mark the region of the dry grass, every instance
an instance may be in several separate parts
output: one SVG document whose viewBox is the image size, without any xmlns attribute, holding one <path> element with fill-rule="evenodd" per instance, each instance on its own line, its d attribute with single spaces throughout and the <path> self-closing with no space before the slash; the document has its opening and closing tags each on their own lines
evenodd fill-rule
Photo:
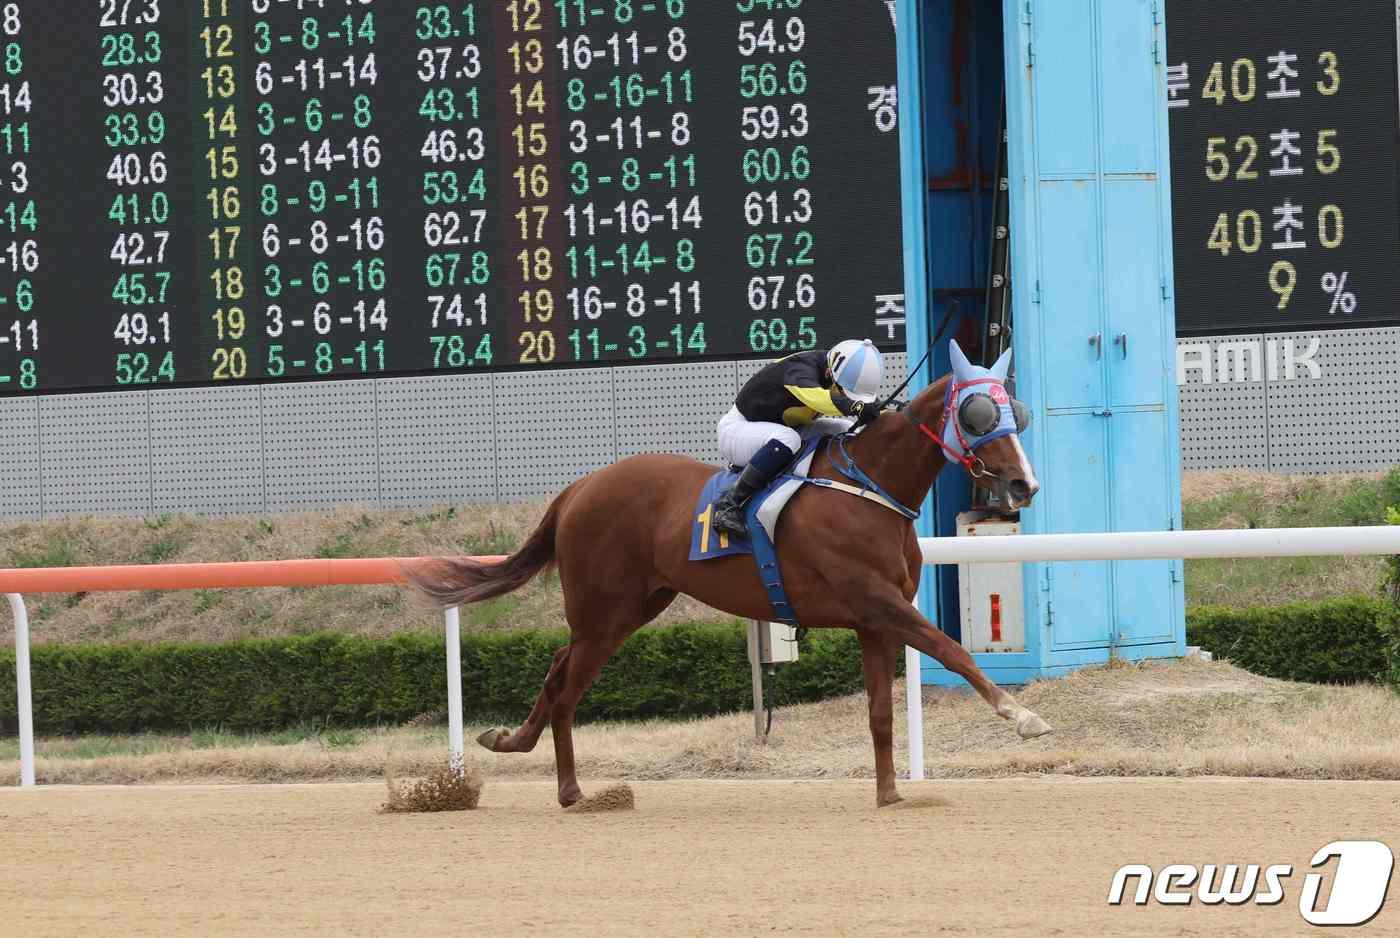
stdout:
<svg viewBox="0 0 1400 938">
<path fill-rule="evenodd" d="M 1400 780 L 1400 696 L 1378 686 L 1324 687 L 1259 677 L 1223 662 L 1185 661 L 1110 665 L 1027 686 L 1018 696 L 1055 726 L 1056 733 L 1025 743 L 971 693 L 927 689 L 925 705 L 926 768 L 932 777 L 993 777 L 1042 772 L 1086 776 L 1203 775 Z M 585 725 L 576 729 L 576 750 L 581 778 L 643 780 L 729 778 L 822 779 L 872 777 L 873 767 L 864 696 L 855 696 L 778 709 L 772 737 L 764 744 L 753 739 L 751 713 L 740 713 L 692 721 Z M 178 746 L 125 753 L 114 743 L 103 756 L 76 757 L 45 740 L 39 746 L 38 775 L 46 783 L 221 782 L 273 782 L 378 779 L 387 764 L 404 776 L 426 776 L 442 766 L 445 733 L 418 728 L 362 731 L 352 743 L 332 745 L 317 737 L 279 746 L 264 742 L 193 749 Z M 554 778 L 553 750 L 547 734 L 532 754 L 490 755 L 473 747 L 467 754 L 467 768 L 489 778 Z M 0 747 L 0 784 L 18 782 L 12 740 Z M 903 698 L 896 692 L 896 739 L 905 737 Z M 906 765 L 902 744 L 895 755 L 902 772 Z"/>
<path fill-rule="evenodd" d="M 1300 490 L 1313 485 L 1344 487 L 1357 481 L 1375 482 L 1384 477 L 1382 473 L 1334 473 L 1323 476 L 1311 475 L 1294 475 L 1253 470 L 1208 470 L 1182 473 L 1182 502 L 1202 502 L 1243 492 L 1251 492 L 1263 501 L 1277 502 L 1296 496 Z"/>
</svg>

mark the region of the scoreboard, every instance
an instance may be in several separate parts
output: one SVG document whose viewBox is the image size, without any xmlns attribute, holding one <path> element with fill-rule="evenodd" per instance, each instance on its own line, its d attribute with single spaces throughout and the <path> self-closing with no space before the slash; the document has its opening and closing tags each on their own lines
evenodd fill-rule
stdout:
<svg viewBox="0 0 1400 938">
<path fill-rule="evenodd" d="M 8 0 L 0 15 L 0 394 L 435 373 L 782 354 L 867 335 L 888 348 L 903 342 L 893 2 L 875 0 L 68 0 Z"/>
<path fill-rule="evenodd" d="M 1355 327 L 1400 322 L 1400 161 L 1400 102 L 1397 87 L 1397 4 L 1374 0 L 1330 5 L 1304 0 L 1171 0 L 1168 9 L 1167 91 L 1171 133 L 1177 331 L 1186 334 Z"/>
</svg>

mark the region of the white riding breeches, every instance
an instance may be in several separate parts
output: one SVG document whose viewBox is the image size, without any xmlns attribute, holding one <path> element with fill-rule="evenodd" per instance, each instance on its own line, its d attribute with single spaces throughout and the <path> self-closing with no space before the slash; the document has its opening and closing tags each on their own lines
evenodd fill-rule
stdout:
<svg viewBox="0 0 1400 938">
<path fill-rule="evenodd" d="M 803 442 L 819 435 L 833 436 L 847 431 L 854 425 L 854 418 L 819 418 L 800 430 L 776 423 L 747 421 L 735 406 L 719 420 L 717 427 L 718 445 L 721 455 L 732 465 L 743 467 L 768 440 L 777 439 L 796 453 Z"/>
</svg>

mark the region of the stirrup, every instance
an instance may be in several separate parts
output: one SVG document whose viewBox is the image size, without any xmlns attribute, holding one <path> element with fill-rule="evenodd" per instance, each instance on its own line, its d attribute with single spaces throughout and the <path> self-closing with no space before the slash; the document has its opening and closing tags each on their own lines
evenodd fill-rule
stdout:
<svg viewBox="0 0 1400 938">
<path fill-rule="evenodd" d="M 720 525 L 721 514 L 719 510 L 714 511 L 711 522 L 711 526 L 715 530 L 739 537 L 747 537 L 748 529 L 746 514 L 746 505 L 742 503 L 732 503 L 722 507 L 738 513 L 738 520 L 736 524 L 730 525 Z"/>
</svg>

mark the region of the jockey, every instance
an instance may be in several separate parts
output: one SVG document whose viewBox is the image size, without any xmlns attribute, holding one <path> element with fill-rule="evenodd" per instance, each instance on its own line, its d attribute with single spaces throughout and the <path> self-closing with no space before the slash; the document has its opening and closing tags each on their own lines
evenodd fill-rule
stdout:
<svg viewBox="0 0 1400 938">
<path fill-rule="evenodd" d="M 741 388 L 734 406 L 717 423 L 719 451 L 731 465 L 744 468 L 737 482 L 713 504 L 712 528 L 738 536 L 748 535 L 744 504 L 790 464 L 804 440 L 816 435 L 836 435 L 864 425 L 878 416 L 877 400 L 884 362 L 871 340 L 845 340 L 828 351 L 816 350 L 797 353 L 765 366 Z"/>
</svg>

